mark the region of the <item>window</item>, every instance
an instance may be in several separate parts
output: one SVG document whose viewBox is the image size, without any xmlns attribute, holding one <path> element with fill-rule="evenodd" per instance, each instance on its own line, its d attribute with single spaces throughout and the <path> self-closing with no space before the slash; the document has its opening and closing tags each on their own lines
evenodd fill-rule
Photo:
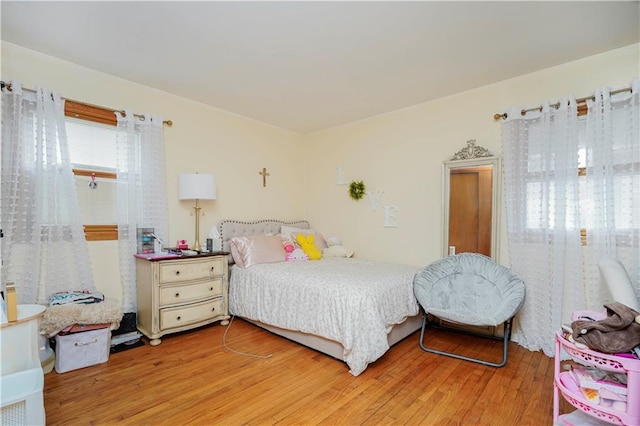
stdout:
<svg viewBox="0 0 640 426">
<path fill-rule="evenodd" d="M 525 199 L 527 212 L 526 219 L 526 227 L 535 234 L 539 229 L 554 229 L 558 219 L 556 199 L 556 188 L 558 184 L 555 179 L 548 179 L 556 174 L 576 173 L 580 177 L 577 187 L 572 179 L 566 183 L 567 188 L 558 188 L 559 192 L 566 196 L 567 206 L 574 200 L 580 207 L 581 211 L 585 211 L 583 199 L 586 170 L 585 148 L 586 108 L 582 113 L 578 112 L 578 151 L 575 158 L 575 168 L 571 170 L 564 169 L 556 170 L 556 157 L 549 158 L 549 153 L 544 146 L 528 147 L 528 157 L 526 181 L 527 195 Z M 545 139 L 542 132 L 546 131 L 544 123 L 537 121 L 530 124 L 528 128 L 529 137 L 533 140 L 541 140 Z M 560 216 L 565 222 L 565 229 L 573 229 L 580 228 L 580 218 L 573 216 L 570 208 Z M 570 162 L 569 158 L 558 161 L 561 163 Z M 559 182 L 565 180 L 560 178 Z M 582 233 L 586 232 L 582 229 Z"/>
<path fill-rule="evenodd" d="M 561 216 L 565 222 L 566 229 L 580 229 L 582 245 L 586 246 L 588 230 L 597 227 L 594 211 L 598 211 L 600 215 L 616 231 L 626 232 L 633 227 L 632 206 L 632 199 L 629 195 L 629 188 L 633 188 L 640 179 L 638 163 L 629 163 L 631 153 L 623 152 L 625 145 L 614 145 L 610 150 L 611 159 L 610 174 L 600 177 L 598 166 L 593 163 L 593 154 L 587 147 L 586 136 L 588 132 L 587 109 L 585 105 L 578 108 L 577 134 L 578 138 L 576 161 L 577 185 L 572 181 L 567 183 L 568 187 L 562 190 L 568 201 L 574 200 L 580 208 L 578 217 L 572 215 L 570 209 Z M 529 152 L 528 172 L 526 178 L 527 196 L 525 200 L 527 212 L 526 225 L 533 237 L 539 229 L 554 229 L 557 218 L 554 201 L 558 183 L 545 178 L 545 174 L 553 174 L 557 172 L 551 164 L 550 170 L 545 169 L 545 162 L 542 155 L 534 152 Z M 533 139 L 543 139 L 539 134 L 543 127 L 533 123 L 527 130 Z M 613 137 L 623 140 L 626 135 L 613 132 Z M 603 197 L 607 199 L 606 205 L 601 205 Z M 613 129 L 624 128 L 621 124 Z M 607 183 L 605 179 L 610 179 L 612 184 Z M 602 191 L 608 191 L 604 196 Z M 613 120 L 620 120 L 614 116 Z"/>
<path fill-rule="evenodd" d="M 79 203 L 83 219 L 85 234 L 87 241 L 117 240 L 116 201 L 116 118 L 113 111 L 87 105 L 66 100 L 65 105 L 65 113 L 67 117 L 66 128 L 70 152 L 70 158 L 74 172 Z"/>
</svg>

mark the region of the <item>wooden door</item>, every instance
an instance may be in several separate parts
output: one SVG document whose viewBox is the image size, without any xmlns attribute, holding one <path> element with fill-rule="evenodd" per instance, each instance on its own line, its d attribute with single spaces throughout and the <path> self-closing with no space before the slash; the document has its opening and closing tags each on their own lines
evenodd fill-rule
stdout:
<svg viewBox="0 0 640 426">
<path fill-rule="evenodd" d="M 491 253 L 492 225 L 492 166 L 487 166 L 467 168 L 452 169 L 450 173 L 449 228 L 448 246 L 455 246 L 455 253 L 470 252 L 480 253 L 490 257 Z"/>
</svg>

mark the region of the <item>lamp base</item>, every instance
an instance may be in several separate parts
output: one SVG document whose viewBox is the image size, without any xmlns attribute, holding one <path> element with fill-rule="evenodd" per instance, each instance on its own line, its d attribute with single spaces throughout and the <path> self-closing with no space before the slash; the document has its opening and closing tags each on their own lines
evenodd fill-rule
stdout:
<svg viewBox="0 0 640 426">
<path fill-rule="evenodd" d="M 196 204 L 194 208 L 195 212 L 194 211 L 195 217 L 195 240 L 191 250 L 193 250 L 199 253 L 200 253 L 202 249 L 201 245 L 199 241 L 199 221 L 201 208 L 199 205 L 199 200 L 197 199 L 195 200 Z"/>
</svg>

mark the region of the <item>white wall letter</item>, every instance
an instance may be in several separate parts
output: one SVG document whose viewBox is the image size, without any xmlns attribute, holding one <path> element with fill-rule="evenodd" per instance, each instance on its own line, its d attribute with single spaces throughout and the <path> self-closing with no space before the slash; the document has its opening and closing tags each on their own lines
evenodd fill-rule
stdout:
<svg viewBox="0 0 640 426">
<path fill-rule="evenodd" d="M 384 192 L 385 191 L 376 191 L 378 192 L 370 191 L 366 191 L 372 211 L 375 212 L 377 209 L 381 196 Z"/>
<path fill-rule="evenodd" d="M 336 185 L 345 185 L 348 183 L 343 181 L 343 167 L 341 166 L 337 166 L 336 169 Z"/>
</svg>

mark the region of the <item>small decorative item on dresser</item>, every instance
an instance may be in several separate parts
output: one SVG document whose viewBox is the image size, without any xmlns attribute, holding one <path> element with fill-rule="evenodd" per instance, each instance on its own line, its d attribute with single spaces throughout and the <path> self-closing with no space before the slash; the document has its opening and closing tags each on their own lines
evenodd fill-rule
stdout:
<svg viewBox="0 0 640 426">
<path fill-rule="evenodd" d="M 155 248 L 154 239 L 155 241 L 154 232 L 154 228 L 137 228 L 137 253 L 141 254 L 148 253 L 154 253 Z"/>
</svg>

